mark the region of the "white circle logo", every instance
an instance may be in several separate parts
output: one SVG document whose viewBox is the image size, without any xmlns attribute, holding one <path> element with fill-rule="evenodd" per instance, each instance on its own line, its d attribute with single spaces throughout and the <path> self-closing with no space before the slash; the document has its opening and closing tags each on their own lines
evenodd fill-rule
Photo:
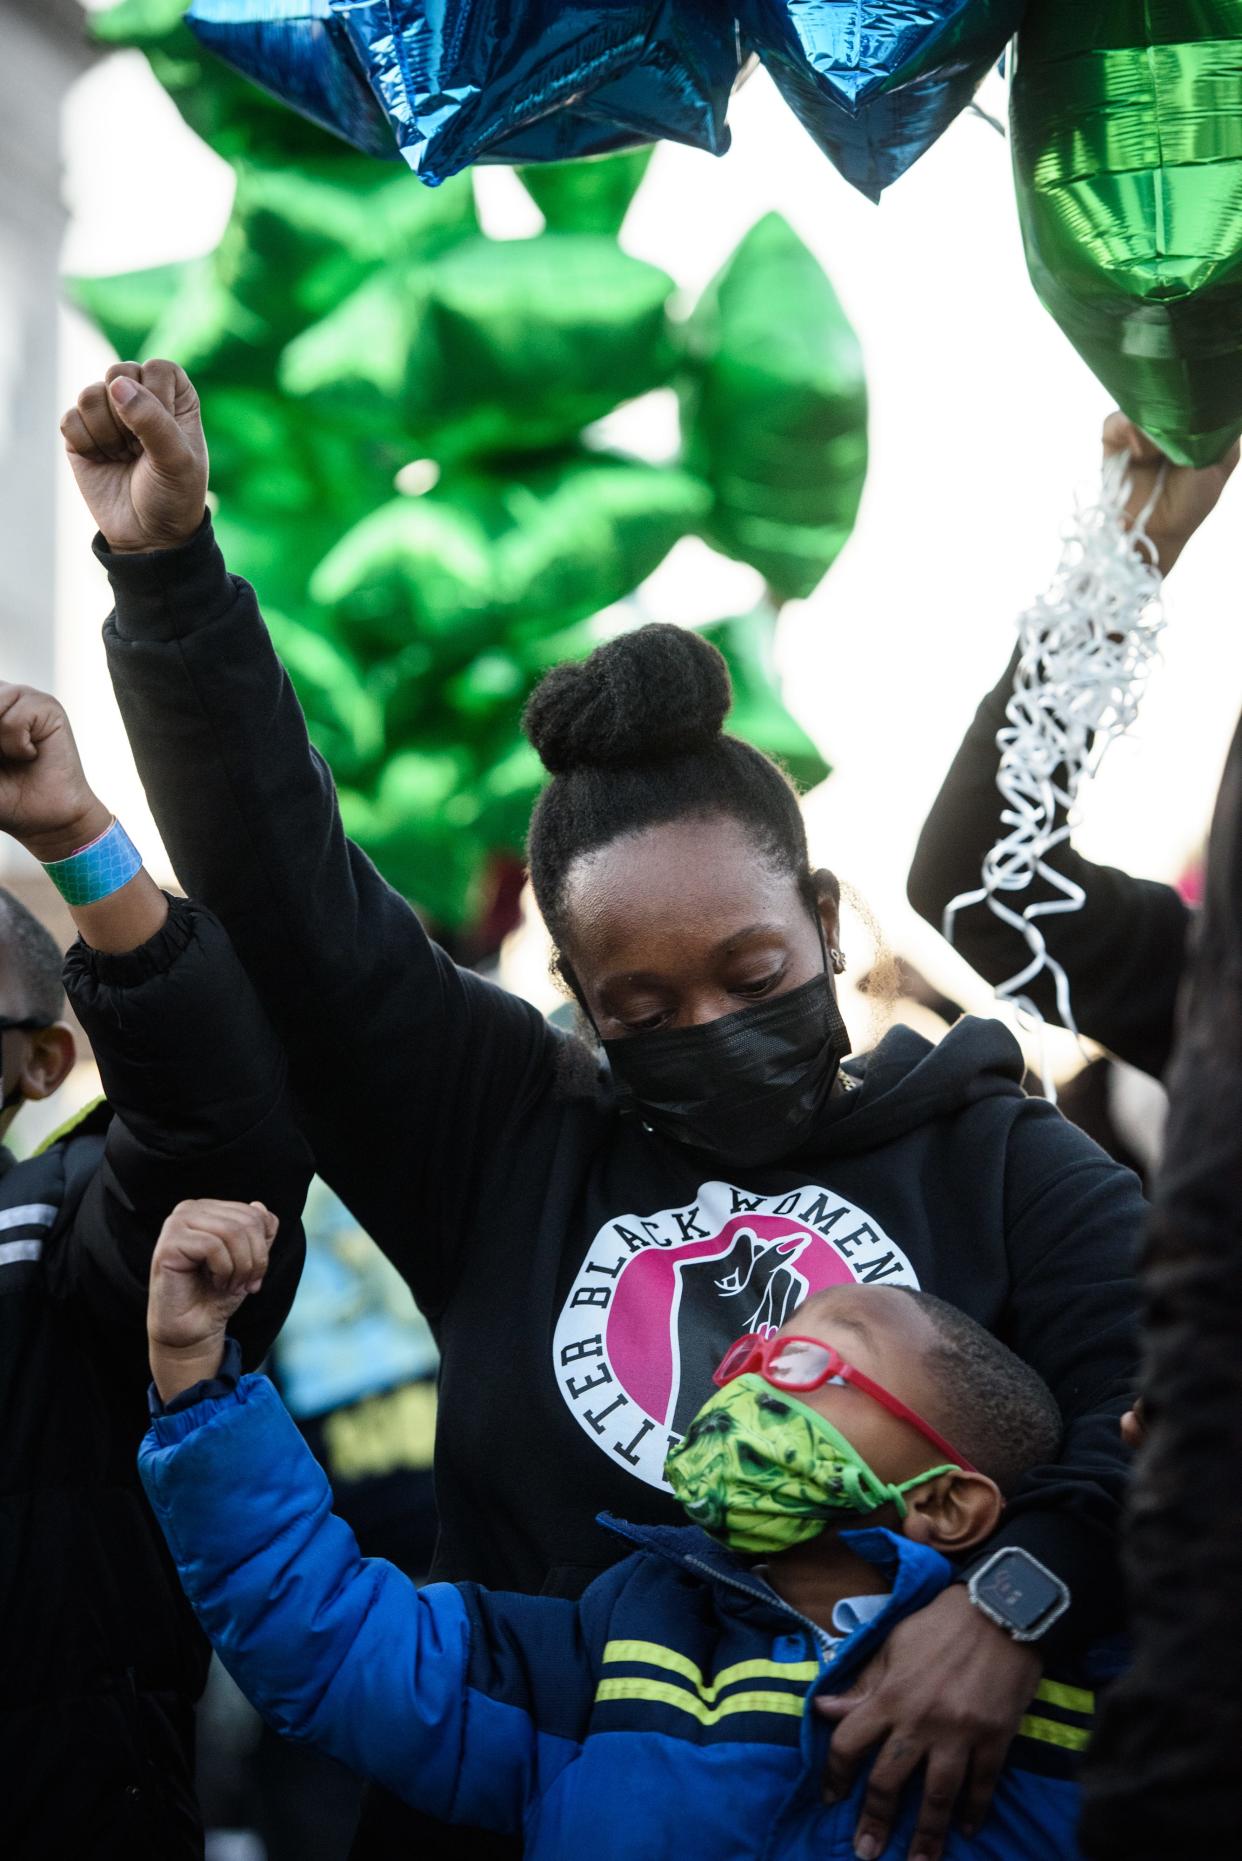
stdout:
<svg viewBox="0 0 1242 1861">
<path fill-rule="evenodd" d="M 816 1185 L 766 1197 L 748 1194 L 724 1182 L 709 1182 L 691 1205 L 650 1216 L 621 1216 L 604 1223 L 589 1248 L 560 1316 L 554 1338 L 554 1369 L 563 1396 L 580 1425 L 612 1459 L 653 1486 L 669 1491 L 663 1472 L 665 1458 L 711 1390 L 711 1375 L 729 1343 L 746 1332 L 774 1333 L 810 1294 L 840 1283 L 885 1283 L 919 1286 L 909 1260 L 862 1209 Z"/>
</svg>

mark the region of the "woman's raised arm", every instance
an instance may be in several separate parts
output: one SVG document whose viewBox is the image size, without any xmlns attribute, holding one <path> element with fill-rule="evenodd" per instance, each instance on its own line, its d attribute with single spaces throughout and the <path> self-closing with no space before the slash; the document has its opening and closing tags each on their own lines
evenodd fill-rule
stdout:
<svg viewBox="0 0 1242 1861">
<path fill-rule="evenodd" d="M 331 775 L 309 743 L 298 702 L 271 645 L 252 588 L 227 572 L 203 512 L 207 465 L 196 393 L 179 366 L 158 362 L 119 364 L 84 392 L 61 426 L 80 488 L 102 531 L 95 547 L 112 581 L 115 607 L 104 632 L 117 697 L 151 807 L 181 883 L 222 919 L 288 1051 L 294 1092 L 322 1172 L 406 1277 L 429 1314 L 443 1304 L 451 1285 L 453 1236 L 459 1231 L 479 1152 L 550 1078 L 553 1037 L 533 1008 L 457 968 L 428 940 L 414 913 L 342 832 Z"/>
</svg>

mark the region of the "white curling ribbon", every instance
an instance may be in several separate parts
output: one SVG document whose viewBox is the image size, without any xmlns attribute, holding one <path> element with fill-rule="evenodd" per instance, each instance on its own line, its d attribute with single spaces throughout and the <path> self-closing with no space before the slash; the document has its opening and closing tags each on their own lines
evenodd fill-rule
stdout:
<svg viewBox="0 0 1242 1861">
<path fill-rule="evenodd" d="M 1061 559 L 1051 587 L 1018 621 L 1020 655 L 1004 724 L 997 734 L 1002 834 L 984 859 L 980 888 L 954 897 L 944 913 L 943 932 L 951 943 L 957 911 L 981 903 L 1025 938 L 1031 961 L 994 991 L 1042 1027 L 1044 1018 L 1024 991 L 1046 969 L 1053 976 L 1059 1017 L 1077 1035 L 1066 971 L 1049 953 L 1037 919 L 1082 908 L 1084 890 L 1046 863 L 1054 849 L 1069 838 L 1082 781 L 1095 773 L 1110 744 L 1133 724 L 1164 624 L 1160 608 L 1161 575 L 1145 528 L 1163 487 L 1166 468 L 1162 466 L 1150 500 L 1132 527 L 1124 522 L 1130 455 L 1118 452 L 1105 461 L 1097 498 L 1079 506 L 1065 536 Z M 1021 907 L 1007 902 L 1028 889 L 1037 874 L 1056 895 Z M 1045 1073 L 1045 1090 L 1055 1098 Z"/>
</svg>

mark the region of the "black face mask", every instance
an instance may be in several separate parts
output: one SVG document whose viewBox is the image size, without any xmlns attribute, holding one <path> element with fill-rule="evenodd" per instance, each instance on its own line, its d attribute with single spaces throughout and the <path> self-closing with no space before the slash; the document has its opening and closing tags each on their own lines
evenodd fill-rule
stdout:
<svg viewBox="0 0 1242 1861">
<path fill-rule="evenodd" d="M 799 1149 L 808 1141 L 836 1080 L 841 1059 L 851 1050 L 848 1034 L 826 973 L 786 993 L 704 1025 L 646 1033 L 601 1043 L 625 1097 L 649 1126 L 674 1141 L 716 1154 L 741 1167 L 770 1163 Z"/>
</svg>

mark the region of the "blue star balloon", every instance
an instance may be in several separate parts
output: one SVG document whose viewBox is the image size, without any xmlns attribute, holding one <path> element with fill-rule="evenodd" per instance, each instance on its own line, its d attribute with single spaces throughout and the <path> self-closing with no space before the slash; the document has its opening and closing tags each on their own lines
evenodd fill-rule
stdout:
<svg viewBox="0 0 1242 1861">
<path fill-rule="evenodd" d="M 400 153 L 423 180 L 434 185 L 475 161 L 561 160 L 667 137 L 720 153 L 729 145 L 724 116 L 739 62 L 732 13 L 709 0 L 315 0 L 195 0 L 186 18 L 200 39 L 225 60 L 284 101 L 369 153 Z"/>
<path fill-rule="evenodd" d="M 776 0 L 739 0 L 739 22 L 743 43 L 757 51 L 795 114 L 848 181 L 874 199 L 930 146 L 964 108 L 990 66 L 995 63 L 1025 10 L 1025 0 Z"/>
<path fill-rule="evenodd" d="M 194 0 L 185 18 L 201 43 L 243 75 L 326 130 L 336 134 L 364 153 L 395 159 L 398 153 L 386 115 L 350 50 L 348 39 L 329 0 L 204 0 Z"/>
</svg>

